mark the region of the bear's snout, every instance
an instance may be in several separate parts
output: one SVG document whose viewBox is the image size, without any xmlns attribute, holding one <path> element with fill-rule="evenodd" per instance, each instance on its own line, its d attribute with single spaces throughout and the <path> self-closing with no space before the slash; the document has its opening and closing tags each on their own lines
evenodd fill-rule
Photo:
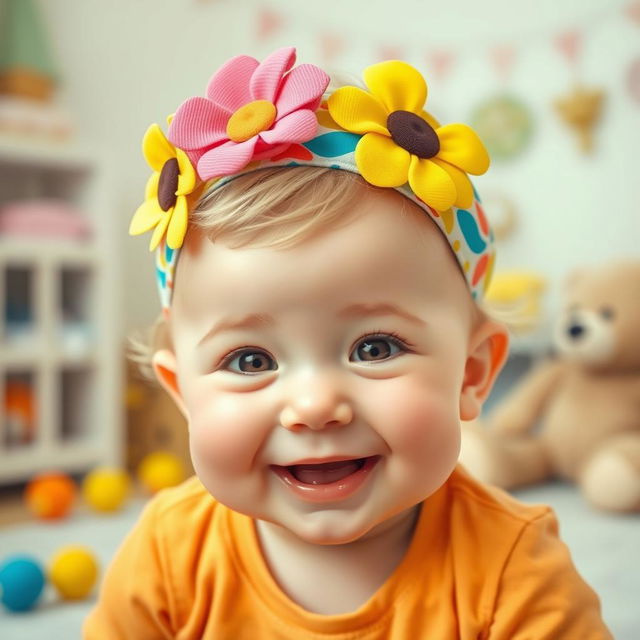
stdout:
<svg viewBox="0 0 640 640">
<path fill-rule="evenodd" d="M 615 335 L 610 321 L 603 318 L 600 313 L 592 309 L 586 309 L 582 308 L 568 313 L 557 323 L 554 335 L 554 342 L 557 349 L 566 359 L 587 364 L 602 364 L 606 362 L 615 354 Z"/>
<path fill-rule="evenodd" d="M 580 324 L 573 323 L 568 327 L 567 332 L 571 339 L 575 340 L 580 339 L 584 335 L 586 331 L 586 327 Z"/>
</svg>

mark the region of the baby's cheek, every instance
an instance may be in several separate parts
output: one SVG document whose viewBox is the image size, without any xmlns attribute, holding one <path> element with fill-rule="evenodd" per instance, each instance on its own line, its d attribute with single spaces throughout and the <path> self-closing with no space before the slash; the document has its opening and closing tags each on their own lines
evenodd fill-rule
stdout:
<svg viewBox="0 0 640 640">
<path fill-rule="evenodd" d="M 383 436 L 393 448 L 409 456 L 424 457 L 425 453 L 431 454 L 435 451 L 448 451 L 457 447 L 459 428 L 456 399 L 450 396 L 446 389 L 421 384 L 412 386 L 402 385 L 390 388 L 384 398 L 379 398 L 382 410 L 381 421 L 385 429 Z"/>
<path fill-rule="evenodd" d="M 392 483 L 402 487 L 410 487 L 409 493 L 413 500 L 421 500 L 432 494 L 446 479 L 455 467 L 459 455 L 460 431 L 455 401 L 452 406 L 451 398 L 447 398 L 443 389 L 426 388 L 422 386 L 416 393 L 408 393 L 403 397 L 387 398 L 385 415 L 381 417 L 385 425 L 385 433 L 381 434 L 391 450 L 387 470 Z"/>
<path fill-rule="evenodd" d="M 216 472 L 230 474 L 241 473 L 250 469 L 252 459 L 264 436 L 260 427 L 259 419 L 252 419 L 254 409 L 246 397 L 224 398 L 204 394 L 194 399 L 189 423 L 190 443 L 192 455 L 199 463 L 215 469 Z"/>
</svg>

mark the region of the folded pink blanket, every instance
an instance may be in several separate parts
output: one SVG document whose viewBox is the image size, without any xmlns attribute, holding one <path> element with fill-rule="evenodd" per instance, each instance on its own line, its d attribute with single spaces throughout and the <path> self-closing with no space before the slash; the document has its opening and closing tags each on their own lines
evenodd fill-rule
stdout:
<svg viewBox="0 0 640 640">
<path fill-rule="evenodd" d="M 91 225 L 86 215 L 74 208 L 68 203 L 61 200 L 44 199 L 11 202 L 0 206 L 0 235 L 9 235 L 49 237 L 84 239 L 91 235 Z"/>
</svg>

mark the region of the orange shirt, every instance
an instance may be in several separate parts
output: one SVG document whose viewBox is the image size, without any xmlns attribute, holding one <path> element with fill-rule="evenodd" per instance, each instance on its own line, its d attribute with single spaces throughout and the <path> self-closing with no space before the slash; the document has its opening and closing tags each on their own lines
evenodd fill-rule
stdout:
<svg viewBox="0 0 640 640">
<path fill-rule="evenodd" d="M 216 502 L 195 477 L 176 488 L 162 492 L 147 505 L 139 521 L 119 549 L 105 577 L 98 604 L 85 621 L 84 640 L 158 640 L 165 638 L 200 640 L 355 640 L 427 638 L 433 640 L 600 640 L 612 638 L 601 619 L 598 598 L 575 571 L 567 547 L 559 540 L 557 521 L 548 506 L 526 506 L 501 491 L 481 485 L 458 467 L 443 486 L 424 502 L 411 544 L 401 564 L 370 600 L 352 613 L 328 616 L 308 612 L 291 601 L 277 586 L 262 556 L 253 520 Z"/>
</svg>

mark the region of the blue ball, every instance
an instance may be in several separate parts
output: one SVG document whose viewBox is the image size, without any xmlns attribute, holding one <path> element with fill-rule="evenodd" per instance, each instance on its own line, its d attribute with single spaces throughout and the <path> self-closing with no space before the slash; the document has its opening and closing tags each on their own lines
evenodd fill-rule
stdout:
<svg viewBox="0 0 640 640">
<path fill-rule="evenodd" d="M 0 566 L 0 601 L 8 610 L 16 612 L 29 610 L 34 606 L 42 593 L 45 583 L 45 575 L 40 565 L 35 559 L 25 555 L 14 555 L 4 560 Z"/>
</svg>

